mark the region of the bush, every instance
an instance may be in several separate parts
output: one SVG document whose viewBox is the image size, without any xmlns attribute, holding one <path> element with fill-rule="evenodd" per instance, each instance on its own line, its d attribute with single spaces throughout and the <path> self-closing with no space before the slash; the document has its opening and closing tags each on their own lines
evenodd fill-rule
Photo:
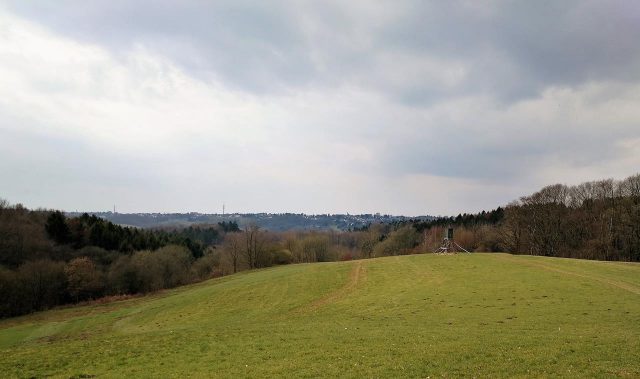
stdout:
<svg viewBox="0 0 640 379">
<path fill-rule="evenodd" d="M 215 270 L 220 266 L 218 256 L 213 254 L 206 254 L 201 258 L 195 261 L 191 267 L 192 276 L 198 280 L 202 280 L 207 279 L 212 277 Z"/>
<path fill-rule="evenodd" d="M 293 255 L 290 250 L 284 249 L 280 249 L 282 250 L 277 250 L 272 253 L 272 263 L 278 265 L 289 264 L 293 262 Z"/>
<path fill-rule="evenodd" d="M 375 257 L 408 254 L 417 244 L 419 240 L 419 235 L 411 225 L 407 225 L 396 230 L 390 233 L 388 237 L 383 241 L 374 246 L 373 253 Z"/>
<path fill-rule="evenodd" d="M 15 315 L 15 310 L 17 291 L 16 284 L 17 282 L 15 273 L 0 266 L 0 317 L 7 317 Z"/>
<path fill-rule="evenodd" d="M 190 250 L 182 246 L 174 245 L 169 245 L 156 250 L 153 254 L 158 266 L 160 270 L 161 284 L 162 288 L 171 288 L 191 282 L 190 269 L 193 257 Z"/>
<path fill-rule="evenodd" d="M 56 262 L 49 260 L 29 261 L 18 268 L 16 275 L 16 298 L 13 306 L 17 314 L 22 314 L 49 308 L 63 303 L 65 299 L 66 281 L 66 276 L 64 270 L 65 265 L 61 262 Z"/>
<path fill-rule="evenodd" d="M 346 251 L 341 254 L 340 259 L 342 261 L 349 261 L 353 260 L 353 255 L 350 251 Z"/>
<path fill-rule="evenodd" d="M 162 289 L 175 287 L 179 285 L 190 283 L 193 276 L 191 264 L 192 256 L 189 250 L 184 247 L 175 245 L 170 245 L 154 251 L 139 251 L 130 256 L 121 256 L 111 266 L 108 274 L 109 292 L 113 294 L 123 294 L 140 292 L 145 293 L 156 291 Z M 199 267 L 193 268 L 202 275 L 206 275 L 207 268 Z M 204 266 L 208 264 L 206 260 L 198 264 Z"/>
<path fill-rule="evenodd" d="M 212 273 L 211 274 L 211 278 L 218 278 L 224 276 L 224 272 L 220 269 L 214 269 Z"/>
<path fill-rule="evenodd" d="M 301 255 L 304 262 L 326 262 L 336 260 L 331 249 L 331 244 L 328 236 L 317 234 L 311 234 L 302 239 L 299 249 L 301 249 Z"/>
<path fill-rule="evenodd" d="M 140 286 L 140 282 L 136 268 L 132 264 L 132 260 L 130 256 L 121 256 L 110 266 L 107 277 L 108 289 L 109 293 L 117 295 L 138 293 Z"/>
<path fill-rule="evenodd" d="M 115 251 L 109 251 L 97 246 L 87 246 L 80 249 L 75 252 L 76 257 L 87 257 L 91 259 L 97 266 L 108 266 L 112 264 L 121 254 Z"/>
<path fill-rule="evenodd" d="M 71 260 L 66 266 L 64 271 L 67 277 L 69 294 L 77 301 L 96 298 L 102 296 L 104 289 L 104 278 L 102 272 L 98 270 L 92 260 L 87 257 L 82 257 Z"/>
</svg>

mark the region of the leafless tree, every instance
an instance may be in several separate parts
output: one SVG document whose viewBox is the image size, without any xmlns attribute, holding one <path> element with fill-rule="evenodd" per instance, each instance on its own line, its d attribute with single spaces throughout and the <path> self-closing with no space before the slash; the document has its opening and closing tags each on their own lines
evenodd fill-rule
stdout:
<svg viewBox="0 0 640 379">
<path fill-rule="evenodd" d="M 239 233 L 227 233 L 224 240 L 223 249 L 224 252 L 228 258 L 233 268 L 233 273 L 237 272 L 239 268 L 240 260 L 242 256 L 243 249 L 243 242 L 244 236 Z"/>
<path fill-rule="evenodd" d="M 245 244 L 245 249 L 244 251 L 247 262 L 250 268 L 257 268 L 259 264 L 259 261 L 263 254 L 264 250 L 264 238 L 263 233 L 260 229 L 260 227 L 255 224 L 245 226 L 244 230 Z"/>
</svg>

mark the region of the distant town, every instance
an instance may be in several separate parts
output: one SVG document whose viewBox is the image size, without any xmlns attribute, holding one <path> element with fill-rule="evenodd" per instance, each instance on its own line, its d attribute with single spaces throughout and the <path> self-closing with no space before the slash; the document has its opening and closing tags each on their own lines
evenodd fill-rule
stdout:
<svg viewBox="0 0 640 379">
<path fill-rule="evenodd" d="M 337 230 L 344 231 L 360 229 L 374 223 L 392 223 L 412 220 L 425 221 L 434 220 L 435 216 L 419 216 L 413 217 L 389 215 L 384 215 L 379 213 L 354 215 L 346 214 L 327 214 L 313 215 L 289 213 L 258 213 L 206 214 L 194 212 L 186 213 L 120 213 L 108 211 L 110 212 L 86 212 L 88 213 L 120 225 L 144 228 L 179 227 L 186 227 L 197 224 L 215 224 L 225 221 L 234 221 L 241 227 L 251 224 L 255 224 L 264 229 L 274 231 L 297 230 Z M 68 217 L 76 217 L 85 212 L 67 212 Z"/>
</svg>

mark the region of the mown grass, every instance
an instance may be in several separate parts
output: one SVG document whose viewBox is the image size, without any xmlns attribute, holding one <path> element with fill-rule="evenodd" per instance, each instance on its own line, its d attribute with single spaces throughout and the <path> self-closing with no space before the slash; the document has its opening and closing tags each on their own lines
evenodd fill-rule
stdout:
<svg viewBox="0 0 640 379">
<path fill-rule="evenodd" d="M 348 262 L 286 266 L 235 275 L 142 298 L 107 304 L 56 310 L 0 322 L 0 375 L 4 377 L 216 377 L 437 377 L 441 376 L 532 377 L 640 376 L 640 265 L 491 254 L 474 254 L 449 256 L 419 255 Z"/>
</svg>

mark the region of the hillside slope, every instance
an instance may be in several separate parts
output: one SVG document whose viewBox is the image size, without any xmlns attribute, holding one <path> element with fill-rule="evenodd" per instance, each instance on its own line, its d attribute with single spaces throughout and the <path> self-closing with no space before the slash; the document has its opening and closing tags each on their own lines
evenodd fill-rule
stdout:
<svg viewBox="0 0 640 379">
<path fill-rule="evenodd" d="M 327 377 L 454 376 L 466 374 L 485 376 L 640 376 L 640 265 L 492 254 L 474 254 L 450 256 L 418 255 L 336 263 L 293 265 L 243 273 L 143 298 L 109 304 L 56 310 L 0 322 L 0 372 L 9 377 L 121 377 L 126 376 L 157 377 L 266 376 Z"/>
</svg>

